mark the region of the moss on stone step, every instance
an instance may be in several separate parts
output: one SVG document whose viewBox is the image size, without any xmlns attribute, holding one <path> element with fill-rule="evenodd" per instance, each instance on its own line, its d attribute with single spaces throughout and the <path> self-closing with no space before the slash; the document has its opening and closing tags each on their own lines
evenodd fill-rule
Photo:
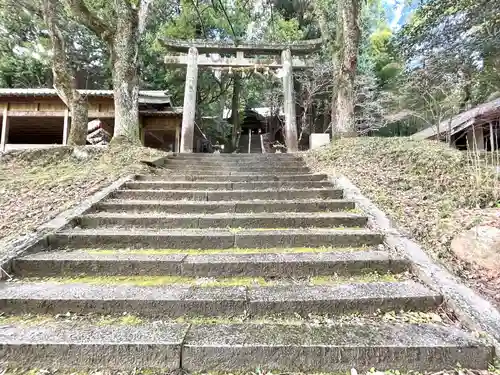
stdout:
<svg viewBox="0 0 500 375">
<path fill-rule="evenodd" d="M 305 324 L 326 326 L 340 324 L 372 325 L 386 322 L 413 324 L 422 324 L 431 323 L 445 325 L 452 323 L 446 315 L 438 312 L 398 311 L 383 312 L 378 311 L 370 314 L 353 313 L 336 316 L 332 315 L 321 315 L 309 314 L 306 318 L 296 314 L 291 316 L 279 314 L 255 317 L 246 315 L 221 317 L 195 316 L 172 318 L 166 316 L 160 321 L 166 323 L 186 323 L 195 325 L 218 324 L 235 324 L 239 323 L 254 324 L 272 324 L 301 325 Z M 0 316 L 0 326 L 12 324 L 31 326 L 42 326 L 62 322 L 87 323 L 106 326 L 123 325 L 128 325 L 132 326 L 154 322 L 159 322 L 158 320 L 126 313 L 119 315 L 84 314 L 84 315 L 73 314 L 69 313 L 58 315 L 36 315 L 32 314 L 22 315 L 6 315 Z"/>
<path fill-rule="evenodd" d="M 148 287 L 152 287 L 170 285 L 188 285 L 202 287 L 223 287 L 240 286 L 249 287 L 283 285 L 293 285 L 297 284 L 314 286 L 325 285 L 333 285 L 345 283 L 355 283 L 386 282 L 399 281 L 408 278 L 408 273 L 398 274 L 386 273 L 382 274 L 375 272 L 370 269 L 366 269 L 355 275 L 342 276 L 338 275 L 309 277 L 305 278 L 275 278 L 253 277 L 207 277 L 197 278 L 177 276 L 87 276 L 65 277 L 29 278 L 22 279 L 29 282 L 46 282 L 64 284 L 74 284 L 78 283 L 87 284 L 114 285 L 130 285 Z"/>
<path fill-rule="evenodd" d="M 362 247 L 327 247 L 309 248 L 305 247 L 289 248 L 243 248 L 221 249 L 188 249 L 184 250 L 180 249 L 125 249 L 121 250 L 105 249 L 84 249 L 84 251 L 93 254 L 117 254 L 121 253 L 126 254 L 162 255 L 178 254 L 195 255 L 224 254 L 257 254 L 280 253 L 314 253 L 337 252 L 346 252 L 365 251 L 369 249 L 366 245 Z"/>
</svg>

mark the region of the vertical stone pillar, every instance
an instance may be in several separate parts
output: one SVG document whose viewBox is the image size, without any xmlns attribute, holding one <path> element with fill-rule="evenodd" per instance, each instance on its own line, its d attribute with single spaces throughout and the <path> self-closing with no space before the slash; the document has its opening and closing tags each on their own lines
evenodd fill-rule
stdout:
<svg viewBox="0 0 500 375">
<path fill-rule="evenodd" d="M 68 143 L 69 125 L 69 111 L 70 110 L 66 109 L 64 114 L 63 133 L 63 139 L 62 143 L 65 147 Z"/>
<path fill-rule="evenodd" d="M 282 51 L 283 80 L 284 98 L 285 122 L 285 132 L 287 152 L 298 152 L 298 141 L 296 119 L 294 94 L 292 57 L 291 52 L 288 48 L 287 50 Z"/>
<path fill-rule="evenodd" d="M 6 148 L 6 144 L 8 139 L 8 104 L 6 104 L 3 111 L 2 118 L 2 123 L 0 139 L 0 152 L 5 152 Z"/>
<path fill-rule="evenodd" d="M 188 58 L 185 87 L 182 122 L 180 152 L 183 153 L 189 153 L 193 152 L 194 129 L 195 125 L 196 104 L 197 84 L 198 68 L 197 64 L 198 56 L 197 48 L 191 47 L 188 53 Z"/>
</svg>

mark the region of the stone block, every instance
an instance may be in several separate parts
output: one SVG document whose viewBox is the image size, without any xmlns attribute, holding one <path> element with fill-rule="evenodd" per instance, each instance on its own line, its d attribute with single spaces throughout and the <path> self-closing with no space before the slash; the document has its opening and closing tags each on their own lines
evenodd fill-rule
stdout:
<svg viewBox="0 0 500 375">
<path fill-rule="evenodd" d="M 174 318 L 184 316 L 226 316 L 243 315 L 247 306 L 246 287 L 200 287 L 185 285 L 168 285 L 143 287 L 122 284 L 116 285 L 71 284 L 36 283 L 13 283 L 3 287 L 0 291 L 0 307 L 2 312 L 6 314 L 44 314 L 55 315 L 69 312 L 81 314 L 121 315 L 125 312 L 140 316 L 159 318 Z"/>
<path fill-rule="evenodd" d="M 314 149 L 319 148 L 330 143 L 330 134 L 328 133 L 314 133 L 310 135 L 309 141 L 310 145 L 310 149 Z"/>
<path fill-rule="evenodd" d="M 120 370 L 134 370 L 138 368 L 159 368 L 167 370 L 177 370 L 180 366 L 181 344 L 190 325 L 186 324 L 164 324 L 160 326 L 153 324 L 134 326 L 94 326 L 72 322 L 52 325 L 36 326 L 25 325 L 19 326 L 11 325 L 3 326 L 0 335 L 0 358 L 11 366 L 21 368 L 28 366 L 35 368 L 79 369 L 98 368 L 106 368 Z"/>
<path fill-rule="evenodd" d="M 82 275 L 109 276 L 164 275 L 181 275 L 181 263 L 186 256 L 181 254 L 156 255 L 119 253 L 115 254 L 100 253 L 98 252 L 92 253 L 84 251 L 46 251 L 14 259 L 13 264 L 13 271 L 15 275 L 23 277 L 75 276 Z"/>
<path fill-rule="evenodd" d="M 318 230 L 289 230 L 249 231 L 245 231 L 236 233 L 235 238 L 235 247 L 244 248 L 263 248 L 286 247 L 348 247 L 371 246 L 381 244 L 384 236 L 368 230 Z"/>
<path fill-rule="evenodd" d="M 333 251 L 326 253 L 271 253 L 249 254 L 233 254 L 187 255 L 182 264 L 182 275 L 194 277 L 234 277 L 238 276 L 247 277 L 261 277 L 282 278 L 339 275 L 354 275 L 364 272 L 369 268 L 375 272 L 389 272 L 400 273 L 409 269 L 409 264 L 405 259 L 391 257 L 383 252 L 373 251 L 337 252 Z"/>
<path fill-rule="evenodd" d="M 234 235 L 227 231 L 200 231 L 186 230 L 182 231 L 168 230 L 153 232 L 155 231 L 105 230 L 72 230 L 72 231 L 57 233 L 49 238 L 49 245 L 53 247 L 82 248 L 104 248 L 117 249 L 130 248 L 141 249 L 145 248 L 154 249 L 224 249 L 234 247 Z"/>
<path fill-rule="evenodd" d="M 255 368 L 262 367 L 269 371 L 277 371 L 315 373 L 324 372 L 328 373 L 349 371 L 353 366 L 359 371 L 368 371 L 373 367 L 379 370 L 393 369 L 427 371 L 440 371 L 444 368 L 452 368 L 459 362 L 463 368 L 485 369 L 493 357 L 493 346 L 483 344 L 457 329 L 427 324 L 418 325 L 394 324 L 385 324 L 366 326 L 348 324 L 328 327 L 320 326 L 294 326 L 278 325 L 241 324 L 237 325 L 200 325 L 191 327 L 185 339 L 182 354 L 182 368 L 190 372 L 238 372 L 255 371 Z"/>
<path fill-rule="evenodd" d="M 297 314 L 306 317 L 310 314 L 323 315 L 327 314 L 340 315 L 352 313 L 374 313 L 378 311 L 427 311 L 437 308 L 443 301 L 442 297 L 419 284 L 410 281 L 408 282 L 380 282 L 349 284 L 344 284 L 336 286 L 309 286 L 301 285 L 251 288 L 248 293 L 249 303 L 248 312 L 253 316 L 271 314 Z"/>
</svg>

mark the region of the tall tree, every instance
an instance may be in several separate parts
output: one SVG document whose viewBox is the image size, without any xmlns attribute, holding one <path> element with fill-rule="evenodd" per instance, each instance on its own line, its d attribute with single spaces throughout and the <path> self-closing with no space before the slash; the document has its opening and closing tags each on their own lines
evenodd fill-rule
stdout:
<svg viewBox="0 0 500 375">
<path fill-rule="evenodd" d="M 337 0 L 337 15 L 336 38 L 337 58 L 336 81 L 336 96 L 333 102 L 333 113 L 335 117 L 334 124 L 335 136 L 343 137 L 356 136 L 355 109 L 355 81 L 361 32 L 360 23 L 360 16 L 362 3 L 361 0 Z"/>
<path fill-rule="evenodd" d="M 141 0 L 137 1 L 119 0 L 103 3 L 97 0 L 92 4 L 96 8 L 90 8 L 84 0 L 63 0 L 77 20 L 94 32 L 109 47 L 114 95 L 115 121 L 113 142 L 123 142 L 123 141 L 140 144 L 139 125 L 139 110 L 138 106 L 139 88 L 139 76 L 138 72 L 139 62 L 138 52 L 141 33 L 144 31 L 149 7 L 152 0 Z"/>
<path fill-rule="evenodd" d="M 86 141 L 88 120 L 88 103 L 86 97 L 80 94 L 77 88 L 77 81 L 75 73 L 67 57 L 67 51 L 65 38 L 59 26 L 60 21 L 58 15 L 61 11 L 58 2 L 51 0 L 42 0 L 42 10 L 43 18 L 46 23 L 51 42 L 52 52 L 52 66 L 54 86 L 59 96 L 69 109 L 71 114 L 71 124 L 68 142 L 71 145 L 85 145 Z"/>
</svg>

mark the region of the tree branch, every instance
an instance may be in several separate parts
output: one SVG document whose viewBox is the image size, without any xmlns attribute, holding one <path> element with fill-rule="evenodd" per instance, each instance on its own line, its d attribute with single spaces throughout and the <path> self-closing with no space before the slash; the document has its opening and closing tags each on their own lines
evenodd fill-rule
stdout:
<svg viewBox="0 0 500 375">
<path fill-rule="evenodd" d="M 139 27 L 138 25 L 139 30 L 139 34 L 142 34 L 145 30 L 147 24 L 147 20 L 149 13 L 150 5 L 152 4 L 153 0 L 142 0 L 140 1 L 138 17 L 139 15 Z"/>
<path fill-rule="evenodd" d="M 110 24 L 103 21 L 103 20 L 91 11 L 87 7 L 83 0 L 63 0 L 66 5 L 71 11 L 74 17 L 95 33 L 101 37 L 101 39 L 107 42 L 111 40 L 115 31 L 115 25 L 108 25 Z"/>
<path fill-rule="evenodd" d="M 194 1 L 196 0 L 191 0 L 200 23 L 200 25 L 202 29 L 203 34 L 205 38 L 206 40 L 207 38 L 207 36 L 204 23 L 199 10 L 197 2 Z"/>
</svg>

